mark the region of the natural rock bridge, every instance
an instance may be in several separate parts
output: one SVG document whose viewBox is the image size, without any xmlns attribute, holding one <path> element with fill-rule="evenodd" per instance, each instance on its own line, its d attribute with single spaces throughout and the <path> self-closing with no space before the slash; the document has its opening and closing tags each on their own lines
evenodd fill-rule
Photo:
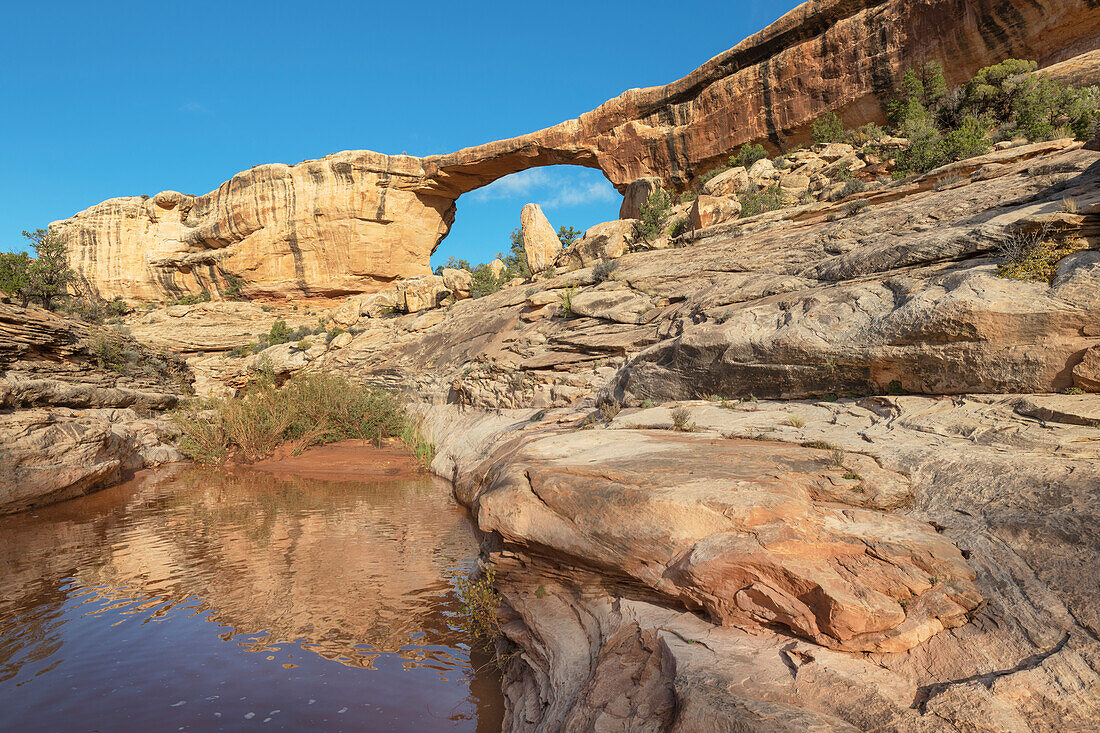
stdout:
<svg viewBox="0 0 1100 733">
<path fill-rule="evenodd" d="M 1100 35 L 1100 9 L 1094 0 L 1054 0 L 1050 2 L 963 0 L 828 0 L 805 4 L 683 78 L 665 86 L 630 90 L 578 118 L 519 137 L 432 157 L 390 156 L 368 151 L 347 151 L 295 165 L 268 164 L 238 174 L 211 193 L 196 197 L 169 191 L 152 196 L 113 198 L 52 226 L 69 242 L 75 268 L 99 295 L 151 300 L 206 289 L 220 293 L 236 277 L 252 297 L 334 297 L 380 289 L 390 280 L 428 273 L 429 258 L 450 229 L 459 196 L 509 174 L 537 166 L 568 164 L 599 168 L 620 192 L 639 177 L 654 176 L 679 189 L 724 160 L 738 145 L 755 140 L 781 150 L 807 140 L 810 122 L 832 109 L 850 126 L 883 121 L 884 105 L 905 68 L 932 58 L 944 61 L 949 83 L 960 83 L 982 67 L 1013 56 L 1033 58 L 1045 67 L 1096 49 Z M 1074 74 L 1080 74 L 1080 62 L 1069 62 Z"/>
</svg>

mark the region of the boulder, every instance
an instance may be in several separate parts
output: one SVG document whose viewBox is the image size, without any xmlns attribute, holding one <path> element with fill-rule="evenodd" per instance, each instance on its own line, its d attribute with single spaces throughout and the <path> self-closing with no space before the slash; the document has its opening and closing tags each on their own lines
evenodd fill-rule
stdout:
<svg viewBox="0 0 1100 733">
<path fill-rule="evenodd" d="M 755 181 L 772 179 L 776 177 L 779 173 L 770 159 L 765 158 L 755 162 L 748 170 L 748 175 L 751 180 Z"/>
<path fill-rule="evenodd" d="M 403 310 L 408 313 L 414 313 L 424 310 L 438 307 L 443 299 L 450 295 L 451 291 L 446 288 L 443 277 L 435 275 L 412 279 L 403 281 L 398 284 L 398 292 L 403 298 Z"/>
<path fill-rule="evenodd" d="M 711 196 L 737 196 L 749 186 L 749 173 L 743 166 L 738 166 L 718 174 L 704 184 L 702 188 L 702 193 Z"/>
<path fill-rule="evenodd" d="M 443 283 L 445 288 L 451 291 L 456 300 L 470 298 L 473 279 L 472 273 L 466 269 L 452 268 L 443 268 L 442 273 Z"/>
<path fill-rule="evenodd" d="M 507 267 L 505 263 L 499 258 L 495 258 L 488 264 L 493 277 L 499 279 L 502 273 Z"/>
<path fill-rule="evenodd" d="M 779 183 L 784 192 L 795 195 L 799 195 L 809 190 L 811 185 L 811 180 L 809 176 L 791 173 L 783 174 L 779 177 Z"/>
<path fill-rule="evenodd" d="M 528 203 L 523 208 L 521 214 L 521 225 L 525 257 L 532 274 L 537 274 L 547 269 L 554 264 L 562 248 L 560 239 L 538 204 Z"/>
<path fill-rule="evenodd" d="M 586 267 L 602 259 L 612 259 L 620 257 L 626 252 L 633 238 L 635 227 L 639 221 L 632 219 L 621 219 L 594 225 L 587 230 L 581 239 L 562 252 L 558 257 L 557 265 L 571 269 Z"/>
<path fill-rule="evenodd" d="M 690 211 L 689 220 L 691 228 L 699 229 L 735 220 L 740 216 L 742 205 L 737 199 L 705 195 L 700 195 L 695 200 Z"/>
<path fill-rule="evenodd" d="M 640 207 L 654 191 L 662 187 L 662 179 L 655 177 L 644 177 L 631 182 L 622 190 L 623 198 L 619 214 L 619 219 L 638 219 L 640 215 Z"/>
<path fill-rule="evenodd" d="M 827 162 L 832 162 L 853 154 L 855 150 L 851 145 L 840 143 L 825 143 L 814 146 L 813 151 L 818 157 Z"/>
<path fill-rule="evenodd" d="M 1088 392 L 1100 392 L 1100 346 L 1093 346 L 1086 351 L 1082 360 L 1073 368 L 1073 378 L 1074 386 Z"/>
</svg>

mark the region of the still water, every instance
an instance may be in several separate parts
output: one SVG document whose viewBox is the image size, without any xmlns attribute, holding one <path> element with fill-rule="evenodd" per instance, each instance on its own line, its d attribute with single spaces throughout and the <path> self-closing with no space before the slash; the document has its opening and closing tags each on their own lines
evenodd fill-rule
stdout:
<svg viewBox="0 0 1100 733">
<path fill-rule="evenodd" d="M 257 471 L 184 468 L 148 476 L 80 499 L 0 519 L 0 731 L 197 731 L 201 730 L 434 731 L 499 731 L 503 711 L 496 669 L 457 626 L 453 577 L 469 572 L 478 551 L 473 529 L 444 482 L 426 477 L 382 482 L 333 481 L 273 475 Z"/>
</svg>

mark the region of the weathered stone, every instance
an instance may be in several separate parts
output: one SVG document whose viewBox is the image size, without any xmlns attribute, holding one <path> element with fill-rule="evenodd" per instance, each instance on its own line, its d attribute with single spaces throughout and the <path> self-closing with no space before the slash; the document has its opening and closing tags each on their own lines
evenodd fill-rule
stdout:
<svg viewBox="0 0 1100 733">
<path fill-rule="evenodd" d="M 778 176 L 778 172 L 775 168 L 771 159 L 764 158 L 755 162 L 748 170 L 748 177 L 754 182 L 773 178 Z"/>
<path fill-rule="evenodd" d="M 448 268 L 442 270 L 443 286 L 453 294 L 456 300 L 468 298 L 471 296 L 471 290 L 473 279 L 472 273 L 466 269 Z"/>
<path fill-rule="evenodd" d="M 406 313 L 413 313 L 438 307 L 444 298 L 451 294 L 444 284 L 444 279 L 440 276 L 432 275 L 425 277 L 407 280 L 400 282 L 397 287 L 399 298 L 403 298 L 403 308 Z"/>
<path fill-rule="evenodd" d="M 500 258 L 495 258 L 489 263 L 490 270 L 494 278 L 499 278 L 507 266 Z"/>
<path fill-rule="evenodd" d="M 1073 378 L 1074 386 L 1089 392 L 1100 392 L 1100 344 L 1088 349 L 1081 361 L 1073 368 Z"/>
<path fill-rule="evenodd" d="M 736 196 L 748 188 L 750 180 L 747 170 L 742 166 L 738 166 L 717 175 L 703 185 L 702 192 L 710 196 Z"/>
<path fill-rule="evenodd" d="M 694 229 L 700 229 L 734 220 L 740 216 L 742 205 L 737 199 L 705 195 L 700 195 L 694 200 L 689 216 L 690 226 Z"/>
<path fill-rule="evenodd" d="M 532 274 L 540 273 L 552 266 L 555 262 L 562 249 L 560 239 L 538 204 L 528 203 L 523 208 L 521 214 L 521 224 L 525 258 Z"/>
<path fill-rule="evenodd" d="M 661 178 L 648 176 L 630 182 L 622 189 L 623 199 L 618 217 L 623 220 L 640 218 L 641 205 L 646 202 L 652 193 L 663 186 Z"/>
<path fill-rule="evenodd" d="M 633 240 L 637 220 L 627 219 L 607 222 L 595 225 L 586 230 L 582 238 L 559 254 L 557 262 L 560 266 L 573 269 L 589 266 L 603 259 L 614 259 L 622 256 L 627 250 Z"/>
<path fill-rule="evenodd" d="M 268 333 L 276 320 L 283 320 L 292 330 L 304 325 L 315 326 L 317 315 L 311 310 L 269 309 L 254 303 L 226 301 L 173 306 L 135 314 L 128 319 L 127 324 L 131 334 L 141 342 L 183 353 L 224 351 L 254 343 L 261 334 Z M 342 305 L 339 311 L 342 318 L 351 318 L 356 306 Z M 341 325 L 354 325 L 357 317 Z"/>
</svg>

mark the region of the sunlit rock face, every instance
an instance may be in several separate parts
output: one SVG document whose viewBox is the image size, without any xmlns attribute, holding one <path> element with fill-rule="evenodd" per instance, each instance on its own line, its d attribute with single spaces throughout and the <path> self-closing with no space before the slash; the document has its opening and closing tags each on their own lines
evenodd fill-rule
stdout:
<svg viewBox="0 0 1100 733">
<path fill-rule="evenodd" d="M 214 298 L 231 290 L 235 278 L 251 297 L 333 297 L 378 290 L 394 279 L 428 274 L 428 257 L 448 230 L 453 217 L 453 199 L 412 190 L 423 173 L 418 159 L 359 151 L 342 153 L 292 166 L 277 164 L 259 166 L 238 174 L 211 193 L 197 197 L 166 191 L 151 197 L 112 198 L 53 226 L 70 245 L 74 267 L 104 298 L 119 295 L 132 300 L 154 300 L 207 290 Z"/>
<path fill-rule="evenodd" d="M 1100 32 L 1100 7 L 1090 0 L 1012 1 L 990 5 L 961 0 L 831 0 L 801 5 L 765 29 L 669 85 L 630 90 L 578 118 L 529 134 L 424 159 L 351 150 L 295 165 L 266 164 L 238 174 L 210 194 L 194 197 L 167 190 L 153 197 L 113 198 L 53 225 L 70 245 L 75 268 L 100 295 L 147 301 L 207 290 L 216 297 L 237 280 L 247 295 L 259 298 L 332 298 L 381 290 L 390 280 L 428 273 L 429 257 L 450 228 L 458 196 L 512 173 L 538 166 L 568 164 L 599 168 L 620 192 L 639 179 L 653 176 L 680 190 L 727 158 L 730 152 L 748 141 L 762 141 L 775 151 L 807 141 L 811 122 L 827 111 L 836 111 L 848 126 L 884 121 L 885 106 L 905 68 L 931 60 L 942 60 L 950 84 L 962 83 L 981 67 L 1012 57 L 1036 59 L 1042 65 L 1063 64 L 1057 75 L 1083 84 L 1096 82 L 1094 51 Z"/>
</svg>

